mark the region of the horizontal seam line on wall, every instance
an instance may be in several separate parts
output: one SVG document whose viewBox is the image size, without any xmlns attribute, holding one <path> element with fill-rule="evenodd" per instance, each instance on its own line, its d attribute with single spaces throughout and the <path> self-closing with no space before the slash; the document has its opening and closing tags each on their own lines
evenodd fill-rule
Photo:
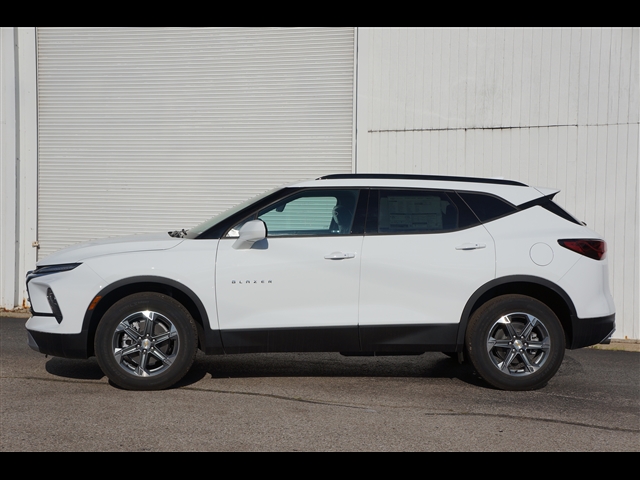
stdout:
<svg viewBox="0 0 640 480">
<path fill-rule="evenodd" d="M 547 125 L 521 126 L 500 126 L 478 127 L 464 127 L 442 128 L 407 129 L 400 129 L 368 130 L 368 133 L 391 133 L 414 132 L 443 131 L 457 131 L 480 130 L 496 130 L 519 129 L 557 128 L 566 127 L 595 127 L 610 126 L 633 125 L 639 125 L 640 122 L 629 122 L 627 123 L 595 124 L 585 124 L 581 125 L 577 124 Z"/>
</svg>

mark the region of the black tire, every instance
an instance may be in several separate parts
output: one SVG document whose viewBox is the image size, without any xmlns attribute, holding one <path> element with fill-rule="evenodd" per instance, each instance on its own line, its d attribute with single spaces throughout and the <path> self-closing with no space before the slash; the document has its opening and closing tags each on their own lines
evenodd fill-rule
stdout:
<svg viewBox="0 0 640 480">
<path fill-rule="evenodd" d="M 560 322 L 555 314 L 548 306 L 533 298 L 521 295 L 505 295 L 491 300 L 479 308 L 472 316 L 467 329 L 465 341 L 471 363 L 483 379 L 499 389 L 517 391 L 534 390 L 544 387 L 557 372 L 564 358 L 566 344 L 564 331 Z"/>
<path fill-rule="evenodd" d="M 185 376 L 193 364 L 197 348 L 197 332 L 194 320 L 186 309 L 178 302 L 170 297 L 156 293 L 137 293 L 124 298 L 115 303 L 105 314 L 97 327 L 94 344 L 97 360 L 104 373 L 115 385 L 128 390 L 159 390 L 169 388 Z"/>
</svg>

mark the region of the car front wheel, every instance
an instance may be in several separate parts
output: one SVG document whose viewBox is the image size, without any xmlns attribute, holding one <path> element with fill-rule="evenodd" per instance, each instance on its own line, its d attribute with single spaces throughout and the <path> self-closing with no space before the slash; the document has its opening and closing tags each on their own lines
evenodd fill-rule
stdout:
<svg viewBox="0 0 640 480">
<path fill-rule="evenodd" d="M 105 314 L 98 326 L 95 338 L 95 351 L 98 362 L 103 371 L 114 384 L 129 390 L 158 390 L 168 388 L 183 378 L 190 368 L 194 360 L 197 347 L 197 336 L 195 324 L 190 314 L 181 304 L 170 297 L 156 293 L 139 293 L 124 298 L 114 304 Z"/>
<path fill-rule="evenodd" d="M 535 299 L 520 295 L 505 295 L 491 300 L 477 310 L 470 320 L 466 336 L 466 344 L 471 362 L 479 374 L 490 384 L 503 390 L 534 390 L 545 386 L 558 370 L 563 360 L 565 351 L 565 335 L 561 324 L 554 312 L 543 303 Z"/>
</svg>

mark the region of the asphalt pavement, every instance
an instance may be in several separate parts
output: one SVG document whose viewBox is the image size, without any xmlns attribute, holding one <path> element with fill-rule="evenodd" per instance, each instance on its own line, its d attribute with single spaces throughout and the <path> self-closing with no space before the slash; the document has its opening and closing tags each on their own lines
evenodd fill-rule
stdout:
<svg viewBox="0 0 640 480">
<path fill-rule="evenodd" d="M 640 451 L 640 352 L 588 349 L 567 352 L 562 368 L 546 387 L 534 392 L 503 392 L 490 387 L 467 365 L 461 366 L 438 352 L 415 357 L 346 358 L 336 354 L 264 354 L 215 357 L 198 356 L 190 373 L 176 388 L 160 392 L 127 392 L 111 385 L 93 359 L 82 361 L 46 357 L 28 348 L 24 328 L 25 318 L 0 317 L 0 451 L 484 451 Z"/>
</svg>

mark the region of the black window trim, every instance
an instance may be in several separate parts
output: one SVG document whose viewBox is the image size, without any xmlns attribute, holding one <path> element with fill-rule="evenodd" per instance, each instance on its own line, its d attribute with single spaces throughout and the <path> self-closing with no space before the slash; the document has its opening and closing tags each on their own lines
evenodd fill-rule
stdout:
<svg viewBox="0 0 640 480">
<path fill-rule="evenodd" d="M 555 192 L 555 193 L 532 200 L 523 204 L 518 207 L 519 211 L 523 211 L 536 206 L 539 206 L 556 215 L 566 220 L 581 226 L 586 225 L 585 223 L 580 221 L 555 202 L 553 202 L 553 198 L 560 192 Z"/>
<path fill-rule="evenodd" d="M 500 200 L 515 209 L 512 211 L 485 221 L 480 221 L 483 225 L 532 208 L 538 206 L 544 208 L 548 211 L 566 220 L 582 226 L 586 224 L 578 220 L 552 200 L 559 192 L 537 198 L 519 205 L 515 205 L 507 200 L 497 195 L 486 192 L 475 191 L 457 190 L 456 193 L 462 193 L 477 194 L 491 196 Z M 461 200 L 466 203 L 473 213 L 477 216 L 472 206 L 467 203 L 461 195 L 457 195 Z M 549 205 L 553 204 L 556 208 Z"/>
<path fill-rule="evenodd" d="M 549 205 L 557 193 L 540 197 L 517 206 L 500 196 L 485 191 L 436 188 L 390 186 L 384 187 L 329 186 L 325 187 L 286 187 L 255 203 L 199 235 L 196 239 L 224 239 L 227 234 L 234 226 L 256 214 L 261 210 L 286 198 L 306 190 L 359 190 L 359 194 L 352 231 L 349 235 L 304 235 L 279 236 L 276 238 L 309 238 L 360 235 L 415 235 L 449 233 L 464 230 L 495 221 L 536 206 L 540 206 L 566 220 L 579 225 L 585 225 L 555 203 L 559 210 L 551 210 Z M 381 190 L 405 190 L 442 192 L 448 194 L 456 204 L 456 199 L 467 207 L 479 222 L 462 228 L 433 231 L 415 232 L 378 232 L 377 203 Z M 480 220 L 472 207 L 463 198 L 460 193 L 483 195 L 493 197 L 512 207 L 512 211 L 485 221 Z"/>
</svg>

